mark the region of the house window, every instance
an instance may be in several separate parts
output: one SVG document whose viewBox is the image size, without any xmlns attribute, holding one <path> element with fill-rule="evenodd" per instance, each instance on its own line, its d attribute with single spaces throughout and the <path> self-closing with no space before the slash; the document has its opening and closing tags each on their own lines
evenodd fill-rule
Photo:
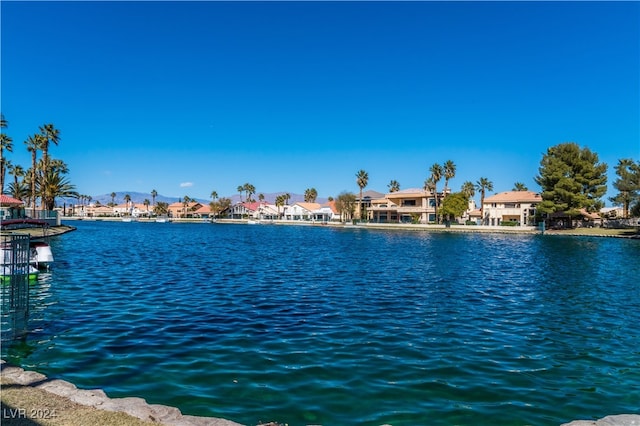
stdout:
<svg viewBox="0 0 640 426">
<path fill-rule="evenodd" d="M 428 201 L 430 207 L 435 207 L 435 199 L 433 198 L 429 198 Z"/>
<path fill-rule="evenodd" d="M 403 200 L 402 206 L 416 206 L 416 200 Z"/>
<path fill-rule="evenodd" d="M 505 208 L 515 208 L 517 207 L 516 204 L 512 203 L 506 203 L 505 206 Z"/>
</svg>

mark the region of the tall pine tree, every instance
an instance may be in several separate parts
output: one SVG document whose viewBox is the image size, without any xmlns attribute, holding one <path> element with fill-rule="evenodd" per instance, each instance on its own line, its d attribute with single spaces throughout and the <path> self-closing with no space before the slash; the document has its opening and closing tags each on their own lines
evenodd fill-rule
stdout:
<svg viewBox="0 0 640 426">
<path fill-rule="evenodd" d="M 541 195 L 543 200 L 538 207 L 538 211 L 545 213 L 562 212 L 572 217 L 578 216 L 583 208 L 590 212 L 598 211 L 605 204 L 600 200 L 606 192 L 607 173 L 607 164 L 599 162 L 598 155 L 587 148 L 582 148 L 575 143 L 569 142 L 550 147 L 544 155 L 540 163 L 539 174 L 534 180 L 543 188 Z"/>
</svg>

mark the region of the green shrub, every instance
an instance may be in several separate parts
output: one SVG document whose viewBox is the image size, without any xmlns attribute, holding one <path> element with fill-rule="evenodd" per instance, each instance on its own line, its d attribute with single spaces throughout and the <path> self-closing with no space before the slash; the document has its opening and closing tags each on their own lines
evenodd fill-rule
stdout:
<svg viewBox="0 0 640 426">
<path fill-rule="evenodd" d="M 502 223 L 501 221 L 501 226 L 517 226 L 518 224 L 518 222 L 516 221 L 503 221 Z"/>
</svg>

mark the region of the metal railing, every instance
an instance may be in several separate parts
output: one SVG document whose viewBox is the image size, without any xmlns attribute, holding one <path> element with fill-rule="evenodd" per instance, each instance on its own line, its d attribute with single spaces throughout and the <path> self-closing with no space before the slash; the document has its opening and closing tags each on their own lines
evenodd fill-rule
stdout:
<svg viewBox="0 0 640 426">
<path fill-rule="evenodd" d="M 0 268 L 1 304 L 0 319 L 1 341 L 19 338 L 26 334 L 29 311 L 29 304 L 30 236 L 22 234 L 1 234 L 0 239 Z"/>
</svg>

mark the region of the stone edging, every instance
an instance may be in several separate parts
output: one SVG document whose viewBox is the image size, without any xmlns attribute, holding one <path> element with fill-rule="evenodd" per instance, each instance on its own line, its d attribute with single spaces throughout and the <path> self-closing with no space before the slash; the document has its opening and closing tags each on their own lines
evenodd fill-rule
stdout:
<svg viewBox="0 0 640 426">
<path fill-rule="evenodd" d="M 640 426 L 640 415 L 634 414 L 622 414 L 618 415 L 613 415 L 607 416 L 601 419 L 593 421 L 589 420 L 578 420 L 572 421 L 568 423 L 563 424 L 560 426 Z"/>
<path fill-rule="evenodd" d="M 49 379 L 44 375 L 36 372 L 26 371 L 24 369 L 7 364 L 5 360 L 0 360 L 1 375 L 12 382 L 20 385 L 39 389 L 66 398 L 75 403 L 107 411 L 122 412 L 142 420 L 155 422 L 167 426 L 241 426 L 240 424 L 224 419 L 183 415 L 178 408 L 155 404 L 148 404 L 144 399 L 135 397 L 117 398 L 109 398 L 101 389 L 87 390 L 79 389 L 71 383 L 56 379 Z"/>
</svg>

